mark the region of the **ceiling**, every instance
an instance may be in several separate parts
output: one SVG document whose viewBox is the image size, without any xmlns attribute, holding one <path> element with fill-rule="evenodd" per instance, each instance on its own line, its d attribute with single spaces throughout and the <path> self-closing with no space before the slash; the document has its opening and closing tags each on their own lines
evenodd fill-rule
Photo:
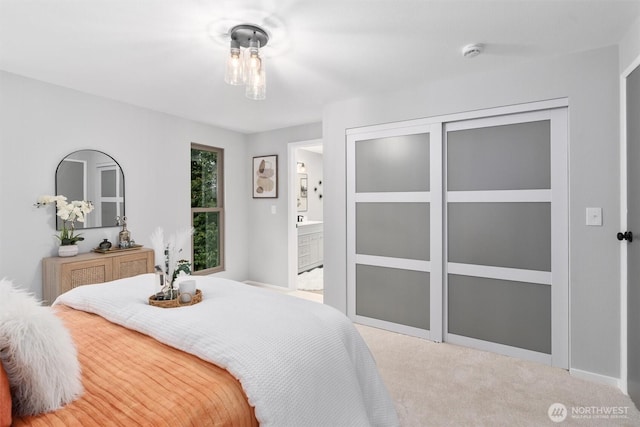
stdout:
<svg viewBox="0 0 640 427">
<path fill-rule="evenodd" d="M 617 44 L 640 13 L 640 0 L 627 1 L 535 0 L 474 1 L 450 0 L 115 0 L 0 0 L 0 69 L 73 89 L 245 133 L 250 133 L 321 121 L 324 104 L 365 94 L 412 87 L 423 82 L 511 66 L 520 62 Z M 265 50 L 267 73 L 267 99 L 261 102 L 245 99 L 243 89 L 223 83 L 225 56 L 229 46 L 223 33 L 236 23 L 261 24 L 272 36 Z M 473 59 L 462 58 L 461 48 L 470 43 L 485 43 L 485 53 Z"/>
</svg>

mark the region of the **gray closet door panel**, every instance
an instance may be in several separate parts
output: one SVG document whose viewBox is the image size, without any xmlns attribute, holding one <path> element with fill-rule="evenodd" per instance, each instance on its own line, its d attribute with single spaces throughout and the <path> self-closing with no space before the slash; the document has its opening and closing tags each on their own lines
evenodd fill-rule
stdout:
<svg viewBox="0 0 640 427">
<path fill-rule="evenodd" d="M 429 133 L 424 134 L 408 135 L 360 141 L 356 142 L 356 192 L 419 192 L 429 191 L 430 185 L 430 176 Z"/>
<path fill-rule="evenodd" d="M 448 331 L 454 334 L 526 349 L 551 355 L 551 286 L 449 274 L 448 279 Z"/>
<path fill-rule="evenodd" d="M 451 131 L 447 133 L 447 156 L 448 166 L 447 183 L 449 191 L 500 190 L 550 189 L 550 120 L 537 121 L 465 130 Z"/>
<path fill-rule="evenodd" d="M 448 262 L 543 271 L 551 271 L 551 203 L 472 203 L 448 203 Z"/>
<path fill-rule="evenodd" d="M 429 283 L 430 273 L 358 264 L 356 268 L 356 315 L 363 316 L 427 330 L 430 326 L 430 288 Z"/>
<path fill-rule="evenodd" d="M 356 208 L 356 253 L 360 254 L 422 260 L 430 260 L 430 235 L 429 231 L 430 217 L 430 203 L 357 203 Z"/>
</svg>

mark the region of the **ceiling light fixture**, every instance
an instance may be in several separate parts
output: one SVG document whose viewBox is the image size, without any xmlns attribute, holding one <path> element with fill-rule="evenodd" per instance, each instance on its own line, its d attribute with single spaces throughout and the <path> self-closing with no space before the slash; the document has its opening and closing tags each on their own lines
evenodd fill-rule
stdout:
<svg viewBox="0 0 640 427">
<path fill-rule="evenodd" d="M 245 85 L 245 95 L 249 98 L 255 100 L 262 100 L 266 98 L 266 78 L 264 58 L 260 50 L 267 44 L 269 37 L 265 30 L 255 25 L 247 24 L 235 25 L 229 32 L 230 39 L 230 48 L 226 66 L 225 77 L 225 82 L 232 85 Z"/>
</svg>

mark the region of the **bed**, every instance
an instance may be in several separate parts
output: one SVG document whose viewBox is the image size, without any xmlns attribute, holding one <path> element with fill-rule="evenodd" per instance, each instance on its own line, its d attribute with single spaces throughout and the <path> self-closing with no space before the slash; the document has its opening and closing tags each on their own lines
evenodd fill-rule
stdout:
<svg viewBox="0 0 640 427">
<path fill-rule="evenodd" d="M 365 343 L 347 318 L 331 307 L 225 279 L 206 277 L 195 278 L 203 297 L 202 303 L 191 306 L 167 309 L 149 306 L 147 300 L 154 290 L 154 274 L 148 274 L 101 284 L 78 287 L 58 298 L 52 307 L 70 331 L 78 349 L 84 392 L 80 398 L 54 412 L 12 420 L 15 426 L 121 425 L 222 426 L 398 426 L 398 420 L 391 400 L 379 376 L 373 359 Z"/>
</svg>

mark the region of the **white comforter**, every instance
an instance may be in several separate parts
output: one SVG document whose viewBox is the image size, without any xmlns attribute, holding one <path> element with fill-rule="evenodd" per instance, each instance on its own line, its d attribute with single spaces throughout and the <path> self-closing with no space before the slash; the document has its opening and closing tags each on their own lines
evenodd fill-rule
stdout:
<svg viewBox="0 0 640 427">
<path fill-rule="evenodd" d="M 294 427 L 321 426 L 395 426 L 399 424 L 392 402 L 380 378 L 370 351 L 357 331 L 346 317 L 331 307 L 224 279 L 209 277 L 194 277 L 203 294 L 203 301 L 193 306 L 165 309 L 149 306 L 148 298 L 154 291 L 154 274 L 148 274 L 97 285 L 78 287 L 60 296 L 54 303 L 97 314 L 113 322 L 151 336 L 162 342 L 211 362 L 226 369 L 240 381 L 261 426 Z"/>
</svg>

